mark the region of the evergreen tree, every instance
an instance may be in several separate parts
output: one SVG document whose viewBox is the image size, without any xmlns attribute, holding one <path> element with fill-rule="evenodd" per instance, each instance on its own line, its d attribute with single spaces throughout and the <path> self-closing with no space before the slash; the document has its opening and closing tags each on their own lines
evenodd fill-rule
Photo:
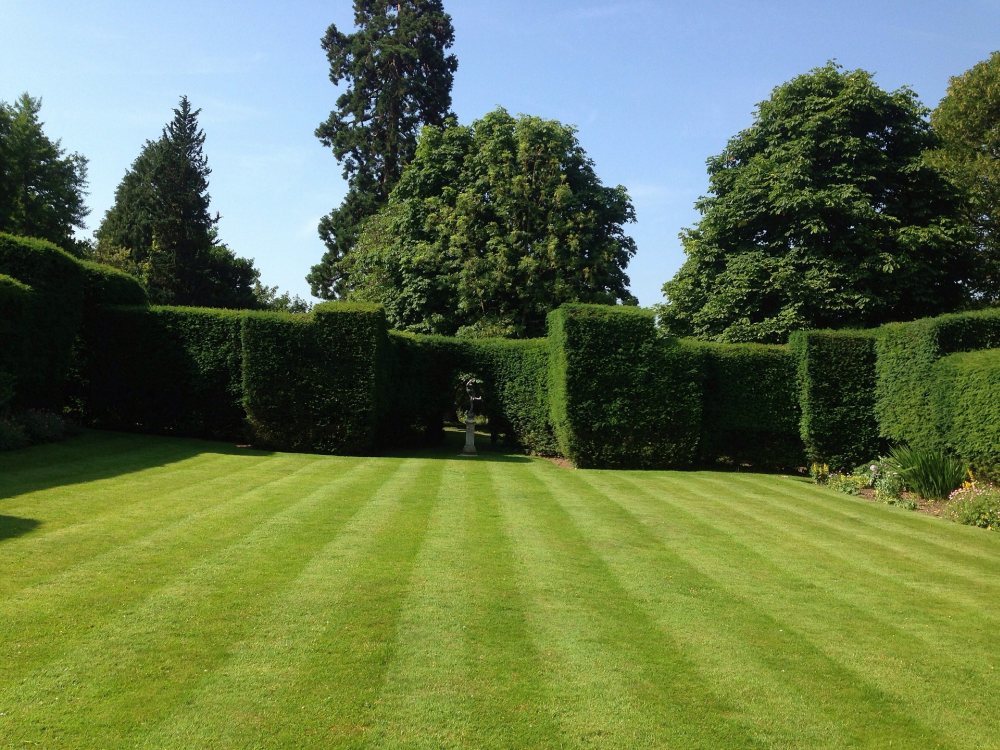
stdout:
<svg viewBox="0 0 1000 750">
<path fill-rule="evenodd" d="M 316 135 L 341 163 L 349 191 L 342 205 L 321 220 L 318 232 L 328 248 L 320 263 L 313 267 L 307 278 L 316 297 L 332 298 L 344 292 L 338 264 L 355 244 L 362 220 L 382 207 L 405 166 L 413 156 L 418 132 L 424 124 L 441 125 L 450 112 L 452 79 L 457 68 L 456 56 L 445 54 L 455 39 L 450 17 L 443 9 L 442 0 L 354 0 L 356 33 L 344 34 L 331 24 L 321 42 L 329 61 L 331 83 L 348 83 L 327 120 L 317 128 Z"/>
<path fill-rule="evenodd" d="M 675 277 L 663 286 L 668 303 L 662 307 L 662 320 L 670 332 L 723 341 L 783 342 L 793 330 L 815 327 L 871 326 L 952 311 L 968 302 L 970 280 L 976 275 L 968 225 L 961 216 L 959 197 L 938 170 L 927 164 L 925 153 L 938 143 L 912 90 L 882 91 L 864 70 L 847 71 L 832 63 L 780 85 L 757 109 L 753 125 L 730 140 L 722 153 L 708 160 L 710 194 L 696 204 L 703 216 L 697 226 L 681 233 L 687 259 Z"/>
<path fill-rule="evenodd" d="M 12 106 L 0 101 L 0 231 L 46 239 L 76 254 L 82 254 L 84 245 L 74 239 L 74 228 L 82 228 L 88 212 L 84 205 L 84 196 L 87 183 L 87 159 L 76 153 L 66 155 L 58 140 L 53 141 L 46 136 L 38 116 L 42 102 L 25 93 Z"/>
<path fill-rule="evenodd" d="M 154 301 L 162 303 L 224 307 L 257 307 L 258 303 L 253 291 L 260 274 L 249 260 L 240 258 L 218 240 L 216 226 L 220 217 L 211 215 L 207 180 L 211 172 L 203 150 L 205 135 L 196 121 L 200 110 L 193 110 L 187 97 L 182 97 L 173 118 L 157 141 L 148 141 L 117 188 L 114 203 L 97 231 L 97 258 L 136 275 L 145 282 Z"/>
</svg>

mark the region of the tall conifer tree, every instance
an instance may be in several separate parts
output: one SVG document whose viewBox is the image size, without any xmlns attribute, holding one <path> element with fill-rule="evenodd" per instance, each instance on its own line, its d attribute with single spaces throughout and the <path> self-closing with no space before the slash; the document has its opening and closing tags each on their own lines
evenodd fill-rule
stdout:
<svg viewBox="0 0 1000 750">
<path fill-rule="evenodd" d="M 333 84 L 348 83 L 327 120 L 318 127 L 315 134 L 340 162 L 349 188 L 344 202 L 321 220 L 318 231 L 328 248 L 320 263 L 313 267 L 307 278 L 316 297 L 330 298 L 340 295 L 344 290 L 336 265 L 354 245 L 362 221 L 384 205 L 405 164 L 412 158 L 421 126 L 442 124 L 450 112 L 452 82 L 458 63 L 454 55 L 445 54 L 455 41 L 452 23 L 440 0 L 354 0 L 355 33 L 344 34 L 332 24 L 321 41 L 330 63 L 330 79 Z"/>
</svg>

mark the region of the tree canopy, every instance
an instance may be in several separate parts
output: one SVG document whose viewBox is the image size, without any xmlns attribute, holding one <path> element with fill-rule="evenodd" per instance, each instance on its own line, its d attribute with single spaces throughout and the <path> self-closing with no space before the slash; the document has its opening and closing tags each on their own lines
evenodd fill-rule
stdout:
<svg viewBox="0 0 1000 750">
<path fill-rule="evenodd" d="M 211 172 L 203 150 L 205 135 L 196 121 L 200 110 L 193 110 L 187 97 L 182 97 L 173 118 L 157 141 L 147 141 L 116 190 L 114 205 L 109 209 L 96 233 L 97 241 L 96 258 L 136 275 L 145 282 L 154 301 L 169 304 L 252 308 L 260 305 L 253 291 L 260 275 L 251 261 L 238 257 L 218 239 L 216 227 L 219 217 L 211 215 L 207 180 Z"/>
<path fill-rule="evenodd" d="M 12 105 L 0 101 L 0 231 L 46 239 L 78 255 L 82 247 L 74 238 L 74 228 L 83 228 L 87 210 L 83 202 L 87 184 L 87 159 L 78 153 L 66 154 L 59 140 L 52 141 L 44 132 L 39 116 L 42 102 L 25 93 Z"/>
<path fill-rule="evenodd" d="M 321 220 L 318 231 L 328 248 L 320 263 L 313 267 L 307 278 L 316 297 L 332 298 L 344 291 L 338 272 L 339 262 L 353 247 L 361 222 L 382 207 L 414 150 L 418 133 L 423 124 L 441 125 L 450 112 L 452 80 L 458 64 L 454 55 L 445 54 L 455 39 L 450 16 L 444 12 L 441 0 L 354 0 L 355 33 L 344 34 L 332 24 L 321 41 L 329 61 L 332 84 L 348 83 L 329 116 L 316 130 L 316 135 L 341 163 L 349 189 L 343 204 Z"/>
<path fill-rule="evenodd" d="M 730 140 L 721 154 L 708 160 L 709 194 L 696 204 L 702 216 L 697 226 L 680 233 L 687 259 L 674 278 L 663 285 L 667 303 L 661 308 L 662 320 L 671 332 L 724 341 L 784 341 L 792 330 L 814 327 L 868 326 L 954 310 L 968 300 L 970 282 L 977 276 L 968 227 L 961 216 L 958 194 L 923 155 L 938 144 L 915 94 L 907 88 L 885 93 L 864 70 L 846 71 L 833 62 L 780 85 L 756 110 L 753 124 Z"/>
<path fill-rule="evenodd" d="M 979 260 L 985 271 L 976 291 L 981 300 L 993 302 L 1000 301 L 1000 50 L 962 74 L 951 79 L 946 95 L 931 115 L 931 124 L 941 140 L 941 147 L 930 154 L 930 160 L 947 174 L 965 194 L 968 219 L 977 232 L 979 243 Z"/>
<path fill-rule="evenodd" d="M 500 108 L 467 127 L 450 122 L 423 128 L 414 156 L 383 209 L 364 225 L 354 249 L 338 266 L 350 299 L 381 302 L 395 328 L 443 334 L 542 336 L 547 312 L 565 302 L 634 303 L 625 269 L 635 250 L 635 243 L 622 226 L 634 219 L 634 211 L 625 188 L 602 186 L 572 127 L 528 115 L 515 118 Z"/>
</svg>

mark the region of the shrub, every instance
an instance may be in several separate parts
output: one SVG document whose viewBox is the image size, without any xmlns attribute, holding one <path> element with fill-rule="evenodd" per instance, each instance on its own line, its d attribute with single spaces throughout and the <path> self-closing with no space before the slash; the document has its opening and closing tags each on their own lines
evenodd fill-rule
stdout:
<svg viewBox="0 0 1000 750">
<path fill-rule="evenodd" d="M 33 444 L 59 441 L 65 438 L 67 434 L 67 428 L 65 420 L 59 415 L 51 412 L 36 410 L 28 410 L 19 415 L 19 420 L 29 441 Z"/>
<path fill-rule="evenodd" d="M 143 306 L 148 304 L 148 296 L 146 290 L 136 278 L 118 269 L 102 264 L 86 260 L 78 262 L 81 268 L 83 281 L 84 305 L 88 308 L 110 305 Z"/>
<path fill-rule="evenodd" d="M 783 467 L 802 466 L 804 459 L 803 445 L 799 433 L 800 411 L 796 381 L 797 367 L 794 353 L 786 346 L 751 344 L 714 344 L 704 343 L 704 372 L 703 413 L 700 449 L 702 462 L 709 463 L 724 458 L 737 462 L 745 462 L 760 466 Z"/>
<path fill-rule="evenodd" d="M 873 412 L 875 401 L 875 351 L 873 334 L 867 331 L 801 331 L 792 335 L 788 344 L 798 360 L 798 384 L 801 413 L 800 434 L 809 461 L 829 464 L 832 468 L 844 470 L 879 451 L 878 427 Z"/>
<path fill-rule="evenodd" d="M 6 417 L 0 416 L 0 451 L 14 450 L 28 446 L 30 441 L 24 427 L 17 421 L 10 417 Z"/>
<path fill-rule="evenodd" d="M 385 318 L 380 305 L 327 303 L 317 306 L 310 315 L 271 313 L 248 315 L 243 319 L 242 335 L 244 407 L 257 440 L 275 448 L 336 453 L 363 453 L 373 451 L 378 441 L 378 427 L 384 415 L 387 368 Z"/>
<path fill-rule="evenodd" d="M 965 462 L 938 449 L 921 449 L 905 446 L 896 446 L 890 452 L 889 460 L 892 468 L 900 474 L 907 487 L 925 498 L 934 500 L 946 498 L 951 491 L 960 486 L 969 469 Z"/>
<path fill-rule="evenodd" d="M 1000 531 L 1000 488 L 992 485 L 977 486 L 971 483 L 955 491 L 950 494 L 946 512 L 950 518 L 960 523 L 996 531 Z"/>
<path fill-rule="evenodd" d="M 979 475 L 1000 480 L 1000 348 L 957 354 L 942 358 L 933 367 L 929 396 L 932 417 L 942 446 L 970 463 Z"/>
<path fill-rule="evenodd" d="M 697 457 L 701 431 L 703 347 L 657 334 L 652 313 L 634 308 L 575 304 L 561 307 L 549 316 L 549 391 L 551 420 L 561 452 L 582 467 L 615 468 L 652 468 L 690 465 Z"/>
<path fill-rule="evenodd" d="M 891 440 L 921 448 L 940 448 L 944 446 L 939 420 L 935 417 L 932 396 L 935 363 L 947 354 L 1000 347 L 1000 308 L 953 314 L 905 323 L 888 324 L 878 329 L 876 340 L 876 399 L 875 410 L 881 435 Z"/>
<path fill-rule="evenodd" d="M 860 495 L 862 490 L 870 486 L 867 477 L 854 474 L 834 473 L 829 475 L 826 483 L 828 487 L 843 493 L 854 496 Z"/>
</svg>

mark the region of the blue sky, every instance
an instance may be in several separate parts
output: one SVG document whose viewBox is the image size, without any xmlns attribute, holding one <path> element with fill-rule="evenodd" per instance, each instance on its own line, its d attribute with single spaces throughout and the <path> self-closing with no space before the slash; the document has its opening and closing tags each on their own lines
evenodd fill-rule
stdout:
<svg viewBox="0 0 1000 750">
<path fill-rule="evenodd" d="M 1000 46 L 1000 0 L 822 2 L 771 0 L 650 1 L 444 0 L 454 22 L 458 63 L 452 106 L 464 124 L 497 107 L 572 123 L 604 183 L 626 185 L 637 209 L 637 222 L 629 227 L 639 250 L 629 269 L 633 291 L 644 306 L 662 301 L 660 287 L 684 261 L 677 233 L 698 220 L 693 202 L 706 191 L 705 159 L 721 150 L 727 139 L 751 123 L 754 106 L 782 82 L 834 58 L 846 67 L 871 70 L 884 89 L 908 85 L 932 108 L 943 96 L 950 76 L 960 74 Z M 337 98 L 319 41 L 331 21 L 347 32 L 352 25 L 350 0 L 245 2 L 0 0 L 0 100 L 11 101 L 24 91 L 42 99 L 47 134 L 90 159 L 89 236 L 113 201 L 114 189 L 146 140 L 156 138 L 183 93 L 203 112 L 213 209 L 221 214 L 220 235 L 238 254 L 254 258 L 266 283 L 307 296 L 306 274 L 325 249 L 314 231 L 319 218 L 342 199 L 345 189 L 338 164 L 312 135 Z"/>
</svg>

